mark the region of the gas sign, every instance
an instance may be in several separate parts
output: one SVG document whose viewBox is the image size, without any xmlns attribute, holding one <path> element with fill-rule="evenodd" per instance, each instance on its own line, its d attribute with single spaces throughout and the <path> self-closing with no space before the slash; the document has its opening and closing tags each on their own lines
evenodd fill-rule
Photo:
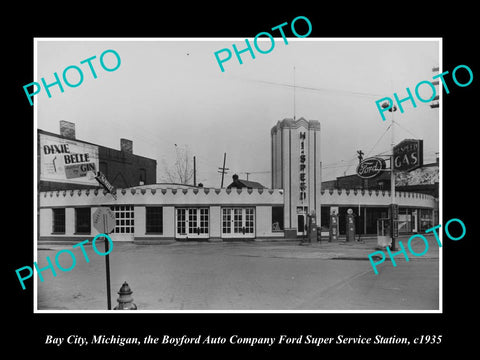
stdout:
<svg viewBox="0 0 480 360">
<path fill-rule="evenodd" d="M 400 171 L 410 171 L 420 167 L 423 165 L 423 140 L 411 139 L 405 139 L 394 147 L 393 151 L 394 159 L 394 169 Z"/>
</svg>

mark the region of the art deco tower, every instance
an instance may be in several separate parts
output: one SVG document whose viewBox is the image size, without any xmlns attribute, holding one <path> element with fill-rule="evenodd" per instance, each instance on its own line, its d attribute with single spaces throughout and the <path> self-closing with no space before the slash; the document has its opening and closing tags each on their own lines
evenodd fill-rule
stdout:
<svg viewBox="0 0 480 360">
<path fill-rule="evenodd" d="M 302 234 L 307 215 L 315 211 L 317 227 L 320 225 L 321 206 L 320 202 L 321 180 L 320 139 L 320 125 L 318 121 L 301 118 L 297 120 L 287 119 L 278 122 L 271 130 L 272 176 L 272 188 L 284 190 L 285 201 L 284 214 L 284 224 L 286 237 Z"/>
</svg>

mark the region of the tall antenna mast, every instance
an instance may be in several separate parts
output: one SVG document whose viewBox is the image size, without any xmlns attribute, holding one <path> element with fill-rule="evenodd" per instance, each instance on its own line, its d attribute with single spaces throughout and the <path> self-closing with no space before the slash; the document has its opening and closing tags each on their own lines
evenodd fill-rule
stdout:
<svg viewBox="0 0 480 360">
<path fill-rule="evenodd" d="M 296 91 L 295 74 L 295 65 L 293 68 L 293 119 L 296 120 L 296 110 L 295 106 L 296 100 L 295 95 L 296 97 Z"/>
</svg>

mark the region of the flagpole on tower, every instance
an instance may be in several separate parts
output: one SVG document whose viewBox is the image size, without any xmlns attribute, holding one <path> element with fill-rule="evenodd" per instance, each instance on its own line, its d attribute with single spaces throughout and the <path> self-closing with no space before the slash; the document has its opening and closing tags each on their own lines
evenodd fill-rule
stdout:
<svg viewBox="0 0 480 360">
<path fill-rule="evenodd" d="M 293 120 L 296 120 L 296 90 L 295 73 L 295 65 L 293 68 Z"/>
</svg>

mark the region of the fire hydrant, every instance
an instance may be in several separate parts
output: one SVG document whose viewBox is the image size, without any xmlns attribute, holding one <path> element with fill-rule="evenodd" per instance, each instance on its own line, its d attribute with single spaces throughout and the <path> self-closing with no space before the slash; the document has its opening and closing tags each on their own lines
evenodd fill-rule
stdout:
<svg viewBox="0 0 480 360">
<path fill-rule="evenodd" d="M 117 300 L 118 304 L 114 309 L 115 310 L 137 310 L 137 306 L 133 303 L 133 299 L 131 295 L 133 293 L 130 288 L 127 282 L 125 281 L 118 292 L 119 296 Z"/>
</svg>

